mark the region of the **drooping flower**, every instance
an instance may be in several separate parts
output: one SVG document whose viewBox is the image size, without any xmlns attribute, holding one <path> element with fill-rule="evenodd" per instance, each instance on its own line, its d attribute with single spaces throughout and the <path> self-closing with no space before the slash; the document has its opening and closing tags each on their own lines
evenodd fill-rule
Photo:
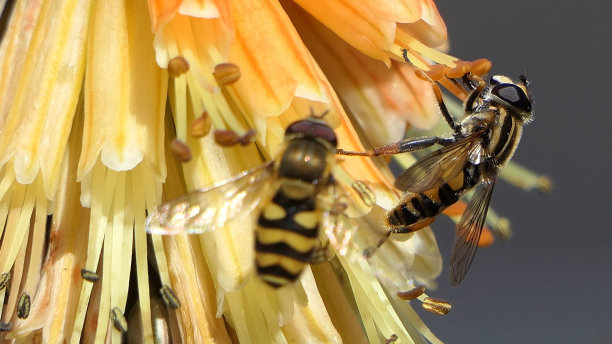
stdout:
<svg viewBox="0 0 612 344">
<path fill-rule="evenodd" d="M 162 201 L 202 186 L 211 185 L 272 158 L 281 145 L 286 124 L 315 112 L 331 111 L 325 119 L 335 128 L 343 149 L 362 150 L 361 139 L 376 145 L 402 137 L 407 124 L 429 129 L 437 119 L 429 84 L 413 77 L 408 64 L 396 63 L 402 47 L 409 49 L 412 63 L 426 70 L 429 59 L 456 69 L 455 59 L 431 48 L 445 44 L 445 28 L 431 1 L 368 2 L 349 4 L 331 1 L 320 7 L 306 1 L 287 2 L 249 1 L 109 1 L 63 0 L 42 2 L 25 0 L 3 10 L 12 12 L 0 46 L 0 282 L 1 337 L 27 342 L 37 338 L 46 343 L 120 341 L 126 326 L 129 338 L 146 342 L 167 336 L 176 342 L 289 341 L 350 342 L 392 335 L 421 342 L 421 335 L 437 341 L 405 303 L 388 297 L 368 264 L 338 258 L 350 282 L 351 294 L 338 281 L 328 263 L 312 266 L 294 287 L 272 292 L 252 277 L 253 248 L 251 226 L 233 226 L 199 236 L 146 237 L 144 225 L 147 210 L 155 209 Z M 336 174 L 349 184 L 357 179 L 369 182 L 376 190 L 376 204 L 366 218 L 374 228 L 382 210 L 397 201 L 386 166 L 364 159 L 345 159 Z M 439 254 L 432 233 L 425 229 L 404 243 L 392 244 L 400 247 L 406 283 L 433 281 L 440 269 Z M 222 148 L 217 141 L 235 131 L 240 136 L 255 128 L 257 145 Z M 362 137 L 357 135 L 334 90 L 362 127 Z M 354 67 L 334 72 L 333 58 Z M 206 135 L 211 124 L 218 131 L 218 135 Z M 377 268 L 394 268 L 383 260 Z"/>
</svg>

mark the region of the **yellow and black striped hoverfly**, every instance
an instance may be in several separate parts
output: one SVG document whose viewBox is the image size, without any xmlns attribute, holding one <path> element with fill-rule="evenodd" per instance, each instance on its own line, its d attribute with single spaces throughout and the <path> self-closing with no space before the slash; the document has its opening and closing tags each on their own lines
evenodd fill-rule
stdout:
<svg viewBox="0 0 612 344">
<path fill-rule="evenodd" d="M 431 82 L 443 117 L 453 131 L 452 137 L 423 137 L 407 139 L 385 146 L 373 148 L 365 152 L 353 152 L 338 150 L 338 154 L 349 155 L 374 156 L 394 154 L 418 150 L 438 144 L 442 147 L 420 159 L 401 174 L 395 181 L 395 188 L 408 192 L 397 205 L 387 213 L 387 225 L 390 233 L 411 233 L 428 225 L 445 209 L 456 202 L 468 191 L 475 188 L 474 193 L 458 224 L 450 259 L 451 285 L 456 286 L 463 280 L 472 262 L 483 227 L 497 174 L 514 153 L 519 143 L 524 125 L 533 120 L 532 99 L 527 88 L 527 79 L 520 75 L 518 83 L 505 76 L 494 75 L 488 84 L 479 77 L 468 73 L 460 81 L 470 90 L 463 106 L 465 117 L 457 124 L 447 109 L 438 85 L 422 71 L 415 68 L 416 73 L 422 78 Z M 458 80 L 452 79 L 454 83 L 459 84 Z"/>
<path fill-rule="evenodd" d="M 284 144 L 277 158 L 242 173 L 229 180 L 212 187 L 194 191 L 163 204 L 146 218 L 146 228 L 149 233 L 170 235 L 179 233 L 198 234 L 218 229 L 236 217 L 245 216 L 256 222 L 255 247 L 255 263 L 257 272 L 264 282 L 275 288 L 289 284 L 298 278 L 307 264 L 317 260 L 322 248 L 319 233 L 322 227 L 330 242 L 342 242 L 344 237 L 331 238 L 335 226 L 344 221 L 337 221 L 347 203 L 340 203 L 338 183 L 330 173 L 336 161 L 337 138 L 334 131 L 321 119 L 327 112 L 319 116 L 312 114 L 309 118 L 294 122 L 286 128 Z M 322 199 L 327 196 L 329 205 L 324 205 Z M 347 232 L 340 235 L 351 234 Z"/>
</svg>

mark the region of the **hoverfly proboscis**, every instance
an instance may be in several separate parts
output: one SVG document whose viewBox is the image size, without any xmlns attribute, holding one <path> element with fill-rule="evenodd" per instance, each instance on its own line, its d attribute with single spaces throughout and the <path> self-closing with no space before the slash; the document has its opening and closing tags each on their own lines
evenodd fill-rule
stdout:
<svg viewBox="0 0 612 344">
<path fill-rule="evenodd" d="M 273 287 L 281 287 L 297 280 L 307 264 L 317 260 L 322 249 L 319 233 L 324 232 L 334 248 L 342 252 L 342 245 L 347 245 L 348 231 L 353 230 L 342 217 L 347 206 L 339 182 L 333 178 L 331 171 L 336 162 L 335 156 L 337 144 L 335 132 L 321 119 L 325 114 L 318 116 L 312 114 L 309 118 L 291 123 L 286 129 L 284 145 L 276 158 L 214 186 L 194 191 L 164 203 L 147 217 L 146 229 L 149 233 L 168 235 L 183 233 L 198 234 L 218 229 L 237 217 L 243 217 L 255 223 L 255 265 L 258 274 L 265 283 Z M 328 197 L 327 203 L 323 201 L 322 197 Z"/>
<path fill-rule="evenodd" d="M 456 202 L 468 191 L 475 188 L 475 192 L 457 225 L 455 238 L 450 257 L 451 285 L 456 286 L 463 280 L 472 262 L 484 224 L 496 178 L 499 172 L 513 155 L 519 143 L 524 125 L 533 120 L 532 100 L 528 91 L 526 78 L 521 75 L 518 83 L 505 76 L 494 75 L 488 84 L 478 76 L 468 73 L 461 79 L 452 81 L 456 83 L 463 82 L 470 91 L 463 105 L 464 117 L 458 124 L 448 111 L 438 85 L 422 71 L 415 67 L 418 77 L 431 82 L 442 115 L 453 131 L 452 136 L 444 137 L 433 136 L 407 139 L 363 152 L 352 152 L 339 149 L 337 154 L 348 155 L 371 156 L 387 155 L 415 151 L 438 144 L 442 147 L 420 159 L 401 174 L 395 181 L 395 188 L 408 192 L 399 203 L 387 213 L 387 225 L 390 233 L 411 233 L 428 225 L 445 209 Z M 408 60 L 404 50 L 404 58 Z"/>
</svg>

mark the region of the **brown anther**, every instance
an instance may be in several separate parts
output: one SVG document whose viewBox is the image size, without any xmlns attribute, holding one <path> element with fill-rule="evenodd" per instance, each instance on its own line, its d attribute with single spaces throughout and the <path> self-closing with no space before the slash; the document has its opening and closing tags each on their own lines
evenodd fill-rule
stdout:
<svg viewBox="0 0 612 344">
<path fill-rule="evenodd" d="M 239 141 L 241 137 L 235 132 L 232 130 L 215 130 L 214 133 L 215 142 L 220 145 L 223 146 L 232 146 L 236 145 Z"/>
<path fill-rule="evenodd" d="M 81 274 L 82 278 L 86 280 L 91 282 L 95 282 L 99 280 L 99 276 L 96 272 L 89 270 L 85 269 L 81 269 Z"/>
<path fill-rule="evenodd" d="M 175 309 L 179 308 L 181 304 L 178 298 L 174 292 L 169 286 L 165 285 L 159 290 L 161 296 L 164 303 L 173 309 Z"/>
<path fill-rule="evenodd" d="M 398 340 L 398 336 L 396 334 L 392 334 L 388 339 L 386 339 L 384 343 L 386 344 L 390 344 L 396 342 Z"/>
<path fill-rule="evenodd" d="M 191 151 L 187 144 L 180 140 L 175 138 L 170 144 L 170 148 L 173 154 L 179 161 L 183 162 L 187 162 L 191 160 L 192 156 Z"/>
<path fill-rule="evenodd" d="M 8 284 L 10 280 L 11 276 L 9 272 L 5 272 L 0 275 L 0 290 L 4 289 Z"/>
<path fill-rule="evenodd" d="M 470 67 L 471 67 L 470 63 L 465 61 L 458 60 L 453 62 L 457 66 L 453 68 L 449 68 L 446 72 L 446 76 L 450 78 L 460 78 L 467 74 L 469 71 L 470 73 Z"/>
<path fill-rule="evenodd" d="M 241 75 L 239 67 L 237 65 L 230 63 L 222 63 L 215 66 L 215 71 L 214 69 L 213 75 L 215 79 L 220 86 L 227 86 L 232 84 L 238 81 Z"/>
<path fill-rule="evenodd" d="M 205 136 L 210 132 L 211 126 L 211 120 L 206 111 L 204 111 L 201 116 L 192 121 L 189 128 L 189 133 L 192 137 L 197 138 L 201 138 Z"/>
<path fill-rule="evenodd" d="M 492 67 L 492 63 L 490 60 L 486 59 L 478 59 L 471 62 L 471 73 L 480 76 L 482 76 L 486 74 L 490 71 Z"/>
<path fill-rule="evenodd" d="M 183 57 L 181 56 L 177 56 L 173 58 L 168 62 L 168 72 L 170 77 L 173 78 L 177 77 L 185 73 L 189 70 L 189 64 L 187 60 Z"/>
<path fill-rule="evenodd" d="M 433 65 L 429 66 L 430 69 L 424 72 L 434 81 L 436 81 L 440 79 L 446 75 L 448 68 L 447 66 L 439 64 L 435 64 L 437 65 Z M 428 81 L 430 80 L 425 80 Z"/>
<path fill-rule="evenodd" d="M 245 135 L 241 136 L 232 130 L 215 130 L 214 132 L 215 140 L 219 145 L 227 147 L 233 146 L 239 144 L 244 146 L 249 144 L 252 142 L 255 135 L 255 131 L 251 129 Z"/>
<path fill-rule="evenodd" d="M 405 300 L 413 300 L 420 296 L 421 295 L 426 291 L 426 287 L 423 285 L 419 286 L 407 291 L 401 291 L 397 293 L 397 295 L 400 299 Z"/>
<path fill-rule="evenodd" d="M 251 128 L 248 132 L 239 139 L 239 143 L 244 146 L 248 145 L 254 141 L 256 132 L 252 129 Z"/>
<path fill-rule="evenodd" d="M 124 315 L 118 307 L 114 307 L 111 311 L 110 317 L 113 324 L 116 329 L 125 334 L 128 330 L 128 323 Z"/>
<path fill-rule="evenodd" d="M 428 297 L 423 301 L 422 308 L 432 313 L 440 315 L 444 315 L 450 312 L 452 305 L 448 302 L 443 300 L 430 297 Z"/>
<path fill-rule="evenodd" d="M 538 191 L 542 192 L 543 193 L 549 193 L 552 191 L 553 187 L 553 181 L 548 177 L 544 176 L 540 176 L 537 181 L 537 185 Z"/>
<path fill-rule="evenodd" d="M 16 313 L 17 313 L 17 317 L 21 319 L 25 319 L 29 316 L 30 310 L 31 302 L 29 294 L 25 293 L 22 293 L 18 301 Z"/>
</svg>

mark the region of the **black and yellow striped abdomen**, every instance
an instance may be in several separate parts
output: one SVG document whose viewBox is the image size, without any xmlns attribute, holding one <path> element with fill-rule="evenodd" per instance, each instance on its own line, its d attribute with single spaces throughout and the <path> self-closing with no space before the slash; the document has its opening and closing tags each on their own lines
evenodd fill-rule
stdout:
<svg viewBox="0 0 612 344">
<path fill-rule="evenodd" d="M 420 193 L 408 193 L 402 201 L 393 209 L 387 213 L 387 222 L 392 232 L 407 233 L 415 231 L 432 223 L 434 218 L 438 215 L 445 209 L 459 200 L 462 195 L 477 184 L 480 176 L 478 166 L 468 162 L 461 172 L 452 180 L 436 188 Z"/>
<path fill-rule="evenodd" d="M 315 196 L 313 185 L 296 180 L 285 178 L 282 185 L 270 203 L 265 206 L 258 220 L 258 226 L 255 249 L 256 265 L 258 273 L 265 282 L 274 287 L 279 287 L 292 282 L 296 280 L 309 262 L 315 249 L 319 244 L 318 232 L 319 224 L 319 217 L 316 211 Z"/>
</svg>

